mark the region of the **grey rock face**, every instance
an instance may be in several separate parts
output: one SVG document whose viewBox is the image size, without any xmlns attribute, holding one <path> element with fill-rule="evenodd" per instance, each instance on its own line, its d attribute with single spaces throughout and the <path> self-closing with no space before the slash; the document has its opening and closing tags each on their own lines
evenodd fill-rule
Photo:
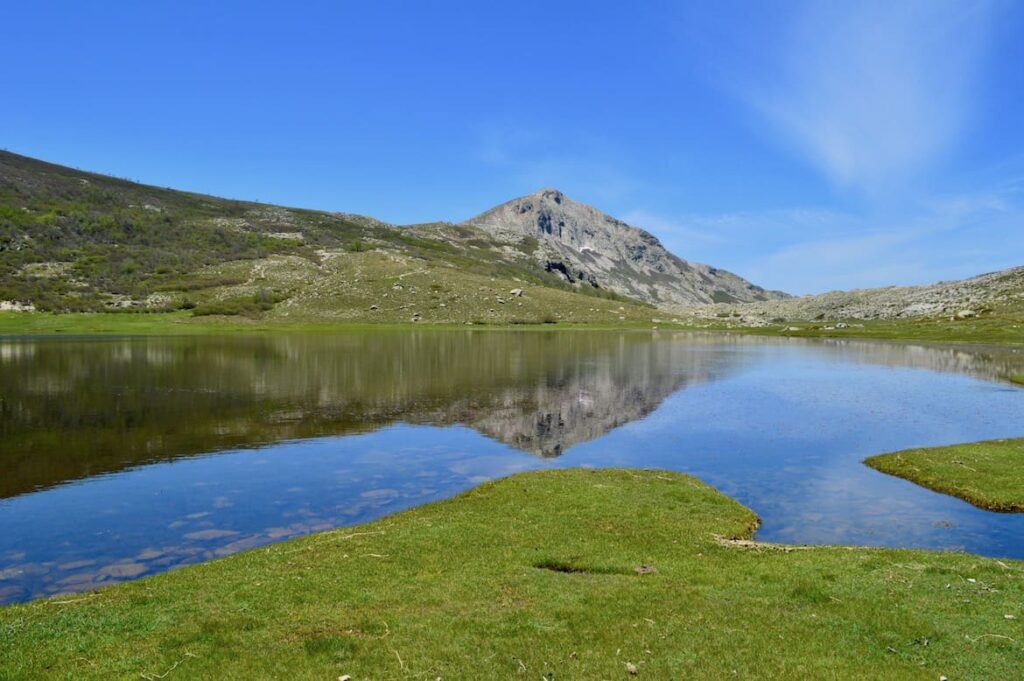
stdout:
<svg viewBox="0 0 1024 681">
<path fill-rule="evenodd" d="M 729 272 L 702 264 L 689 262 L 672 254 L 650 233 L 622 222 L 591 207 L 574 201 L 555 189 L 545 189 L 498 206 L 464 223 L 484 230 L 500 241 L 523 246 L 535 238 L 537 245 L 532 255 L 540 266 L 573 284 L 594 286 L 655 304 L 684 304 L 726 302 L 748 302 L 785 298 L 785 294 L 765 290 Z"/>
</svg>

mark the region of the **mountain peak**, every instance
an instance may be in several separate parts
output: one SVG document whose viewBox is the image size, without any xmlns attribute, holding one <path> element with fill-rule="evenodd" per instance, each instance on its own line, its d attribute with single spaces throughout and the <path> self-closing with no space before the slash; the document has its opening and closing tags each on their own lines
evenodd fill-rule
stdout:
<svg viewBox="0 0 1024 681">
<path fill-rule="evenodd" d="M 587 284 L 658 305 L 765 300 L 781 296 L 753 285 L 737 276 L 719 269 L 686 261 L 669 252 L 656 237 L 587 205 L 572 200 L 558 189 L 542 188 L 531 194 L 510 200 L 465 222 L 489 233 L 500 241 L 520 246 L 535 238 L 539 244 L 531 253 L 547 271 L 558 274 L 569 283 L 576 285 Z"/>
<path fill-rule="evenodd" d="M 561 203 L 566 200 L 570 201 L 563 192 L 555 188 L 548 187 L 539 189 L 528 196 L 531 197 L 543 199 L 549 199 L 557 203 Z"/>
</svg>

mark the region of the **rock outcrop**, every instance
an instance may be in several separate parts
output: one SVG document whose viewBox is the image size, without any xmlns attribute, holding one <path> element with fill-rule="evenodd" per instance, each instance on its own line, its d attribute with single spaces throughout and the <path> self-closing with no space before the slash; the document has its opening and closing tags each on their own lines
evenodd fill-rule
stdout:
<svg viewBox="0 0 1024 681">
<path fill-rule="evenodd" d="M 682 312 L 701 318 L 735 320 L 739 325 L 762 326 L 782 320 L 833 320 L 838 319 L 861 320 L 937 318 L 965 320 L 996 310 L 1019 310 L 1024 307 L 1024 266 L 960 280 L 923 285 L 833 292 L 790 299 L 739 305 L 710 305 L 694 307 Z"/>
<path fill-rule="evenodd" d="M 484 230 L 497 240 L 517 245 L 523 250 L 530 251 L 539 266 L 572 284 L 600 288 L 657 305 L 678 304 L 748 302 L 784 298 L 785 294 L 765 290 L 727 271 L 681 259 L 668 251 L 655 236 L 583 204 L 576 202 L 555 189 L 545 189 L 500 205 L 464 223 Z"/>
</svg>

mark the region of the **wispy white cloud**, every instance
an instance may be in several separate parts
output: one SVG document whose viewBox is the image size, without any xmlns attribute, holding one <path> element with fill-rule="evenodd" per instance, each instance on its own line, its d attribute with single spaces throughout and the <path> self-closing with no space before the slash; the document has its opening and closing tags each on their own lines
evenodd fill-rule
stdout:
<svg viewBox="0 0 1024 681">
<path fill-rule="evenodd" d="M 857 2 L 816 1 L 803 4 L 773 48 L 767 48 L 755 74 L 746 72 L 731 80 L 737 94 L 839 186 L 878 193 L 902 184 L 955 148 L 969 118 L 977 68 L 985 54 L 994 7 L 988 0 L 864 0 Z"/>
<path fill-rule="evenodd" d="M 673 220 L 644 209 L 636 209 L 617 217 L 629 224 L 646 230 L 658 236 L 668 248 L 686 252 L 686 246 L 694 244 L 724 244 L 729 242 L 730 238 L 727 234 L 713 225 L 714 220 L 702 221 L 689 219 Z"/>
<path fill-rule="evenodd" d="M 912 283 L 929 279 L 927 263 L 893 255 L 906 253 L 921 235 L 914 229 L 874 231 L 834 239 L 812 240 L 796 243 L 766 254 L 752 262 L 748 275 L 756 281 L 778 281 L 782 289 L 798 294 L 821 292 L 829 290 L 885 286 L 900 283 Z"/>
<path fill-rule="evenodd" d="M 627 215 L 634 224 L 651 229 L 668 248 L 682 257 L 726 267 L 761 285 L 798 294 L 817 293 L 831 290 L 925 283 L 968 276 L 1020 264 L 1020 253 L 1024 253 L 1024 186 L 1011 182 L 980 192 L 925 198 L 900 211 L 891 208 L 867 214 L 822 210 L 785 210 L 660 218 L 646 210 Z"/>
<path fill-rule="evenodd" d="M 938 197 L 931 186 L 950 183 L 950 163 L 960 158 L 980 117 L 989 113 L 975 104 L 985 101 L 983 70 L 992 48 L 995 24 L 1005 6 L 998 0 L 798 0 L 770 6 L 739 2 L 732 5 L 752 18 L 742 25 L 723 19 L 718 12 L 691 11 L 680 25 L 691 54 L 710 82 L 742 102 L 768 140 L 817 169 L 841 194 L 815 197 L 827 209 L 738 211 L 714 215 L 640 215 L 678 255 L 724 266 L 762 285 L 798 293 L 935 281 L 1019 264 L 1024 248 L 1024 187 L 1019 178 L 1020 162 L 1009 160 L 1000 172 L 1011 179 L 981 191 L 967 189 Z"/>
</svg>

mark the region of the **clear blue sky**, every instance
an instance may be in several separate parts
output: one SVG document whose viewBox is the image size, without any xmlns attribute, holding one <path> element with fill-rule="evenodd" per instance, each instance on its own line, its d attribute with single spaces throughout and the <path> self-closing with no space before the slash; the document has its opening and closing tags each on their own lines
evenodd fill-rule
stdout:
<svg viewBox="0 0 1024 681">
<path fill-rule="evenodd" d="M 763 285 L 797 293 L 963 277 L 1024 262 L 1024 3 L 927 0 L 916 2 L 513 2 L 51 2 L 8 2 L 0 12 L 0 146 L 19 153 L 146 182 L 238 198 L 367 214 L 395 223 L 464 219 L 508 199 L 549 185 L 655 233 L 680 256 L 731 269 Z"/>
</svg>

